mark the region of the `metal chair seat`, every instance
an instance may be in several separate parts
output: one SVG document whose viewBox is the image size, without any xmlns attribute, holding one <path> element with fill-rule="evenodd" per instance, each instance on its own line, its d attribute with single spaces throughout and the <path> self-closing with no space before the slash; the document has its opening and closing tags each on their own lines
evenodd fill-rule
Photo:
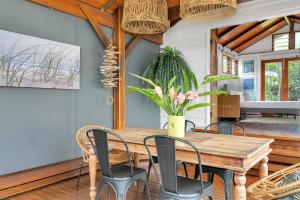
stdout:
<svg viewBox="0 0 300 200">
<path fill-rule="evenodd" d="M 201 182 L 197 180 L 190 179 L 185 177 L 178 176 L 177 179 L 178 194 L 182 195 L 186 195 L 190 196 L 193 195 L 198 195 L 201 191 Z M 204 191 L 207 190 L 212 190 L 212 184 L 208 182 L 203 182 Z M 204 193 L 206 193 L 205 191 Z"/>
<path fill-rule="evenodd" d="M 132 174 L 130 166 L 122 165 L 115 165 L 111 167 L 111 178 L 114 179 L 119 179 L 117 180 L 124 179 L 130 179 L 135 176 L 146 176 L 147 174 L 146 170 L 144 169 L 133 167 L 132 166 L 133 172 L 133 176 Z"/>
<path fill-rule="evenodd" d="M 196 200 L 201 199 L 205 197 L 207 197 L 207 193 L 213 193 L 213 186 L 212 184 L 207 182 L 203 182 L 203 193 L 201 193 L 201 182 L 197 180 L 194 180 L 179 176 L 177 178 L 177 194 L 172 193 L 165 191 L 162 187 L 160 190 L 159 199 L 161 200 L 178 199 Z"/>
</svg>

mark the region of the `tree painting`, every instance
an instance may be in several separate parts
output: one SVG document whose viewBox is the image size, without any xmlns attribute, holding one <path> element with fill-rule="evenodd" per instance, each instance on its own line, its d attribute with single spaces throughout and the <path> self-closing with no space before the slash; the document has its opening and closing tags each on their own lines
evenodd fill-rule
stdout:
<svg viewBox="0 0 300 200">
<path fill-rule="evenodd" d="M 13 87 L 25 87 L 46 88 L 69 89 L 80 89 L 80 47 L 63 43 L 33 37 L 11 32 L 0 30 L 0 86 Z"/>
</svg>

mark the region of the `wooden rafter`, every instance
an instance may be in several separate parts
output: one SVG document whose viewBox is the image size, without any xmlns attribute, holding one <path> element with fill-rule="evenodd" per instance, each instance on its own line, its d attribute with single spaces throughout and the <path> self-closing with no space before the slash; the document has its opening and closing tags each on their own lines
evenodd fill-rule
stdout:
<svg viewBox="0 0 300 200">
<path fill-rule="evenodd" d="M 88 20 L 97 34 L 104 46 L 107 47 L 109 44 L 109 40 L 100 26 L 97 22 L 97 18 L 96 20 L 93 10 L 89 9 L 91 8 L 85 4 L 79 3 L 81 4 L 79 4 L 84 14 L 87 16 Z"/>
<path fill-rule="evenodd" d="M 126 57 L 128 56 L 140 41 L 142 39 L 138 36 L 135 36 L 126 46 Z"/>
<path fill-rule="evenodd" d="M 290 16 L 290 21 L 294 23 L 300 24 L 300 18 L 297 18 L 293 16 L 291 18 Z"/>
<path fill-rule="evenodd" d="M 83 12 L 79 5 L 79 0 L 63 0 L 65 1 L 59 0 L 28 0 L 28 1 L 39 4 L 43 6 L 49 7 L 74 16 L 79 17 L 86 20 L 88 19 L 86 15 Z M 101 10 L 86 4 L 93 13 L 96 16 L 93 16 L 97 21 L 100 24 L 107 26 L 111 28 L 114 28 L 114 15 L 111 14 L 106 12 L 101 11 Z M 162 36 L 161 34 L 158 34 L 154 35 L 140 35 L 141 38 L 159 45 L 163 44 L 162 43 Z"/>
<path fill-rule="evenodd" d="M 106 4 L 107 0 L 79 0 L 80 2 L 85 3 L 92 6 L 97 8 L 101 8 L 102 7 Z"/>
<path fill-rule="evenodd" d="M 289 25 L 291 23 L 290 19 L 288 18 L 290 17 L 284 16 L 284 18 L 287 22 Z"/>
<path fill-rule="evenodd" d="M 256 43 L 270 35 L 274 33 L 280 29 L 287 25 L 287 24 L 286 20 L 283 19 L 278 23 L 273 26 L 262 33 L 251 39 L 244 43 L 240 46 L 233 50 L 239 53 L 244 50 Z"/>
<path fill-rule="evenodd" d="M 124 0 L 108 0 L 104 6 L 103 7 L 104 11 L 111 13 L 115 13 L 114 12 L 118 7 L 123 5 L 124 4 Z"/>
<path fill-rule="evenodd" d="M 246 31 L 258 24 L 258 22 L 250 22 L 245 24 L 239 25 L 228 32 L 219 38 L 218 42 L 224 46 L 225 46 L 235 39 L 237 38 Z"/>
<path fill-rule="evenodd" d="M 226 27 L 220 28 L 217 30 L 217 34 L 218 38 L 222 37 L 222 36 L 235 28 L 237 26 L 228 26 Z"/>
<path fill-rule="evenodd" d="M 179 6 L 175 6 L 177 7 L 172 7 L 168 9 L 168 17 L 170 21 L 170 25 L 171 27 L 175 25 L 175 24 L 181 20 L 181 18 L 179 14 L 180 10 Z"/>
<path fill-rule="evenodd" d="M 275 19 L 270 19 L 260 23 L 260 24 L 256 26 L 239 37 L 232 41 L 227 45 L 225 46 L 228 47 L 230 49 L 235 49 L 242 45 L 246 42 L 257 36 L 263 32 L 267 30 L 273 26 L 277 23 L 281 21 L 284 18 L 277 18 Z"/>
<path fill-rule="evenodd" d="M 87 18 L 78 5 L 76 0 L 60 1 L 62 0 L 28 0 L 30 1 L 44 6 L 58 10 L 74 16 L 79 17 L 84 19 L 88 19 Z"/>
</svg>

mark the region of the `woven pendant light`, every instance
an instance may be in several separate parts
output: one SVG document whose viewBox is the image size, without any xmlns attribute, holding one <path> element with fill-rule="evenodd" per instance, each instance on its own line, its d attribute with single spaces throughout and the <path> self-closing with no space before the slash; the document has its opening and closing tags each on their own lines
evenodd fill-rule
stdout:
<svg viewBox="0 0 300 200">
<path fill-rule="evenodd" d="M 168 17 L 168 8 L 166 0 L 125 0 L 124 5 L 122 28 L 128 32 L 139 34 L 154 34 L 166 32 L 169 26 Z"/>
<path fill-rule="evenodd" d="M 222 18 L 231 16 L 235 14 L 237 10 L 237 0 L 181 0 L 180 3 L 180 14 L 181 18 L 188 20 L 195 20 L 202 21 L 217 20 Z"/>
</svg>

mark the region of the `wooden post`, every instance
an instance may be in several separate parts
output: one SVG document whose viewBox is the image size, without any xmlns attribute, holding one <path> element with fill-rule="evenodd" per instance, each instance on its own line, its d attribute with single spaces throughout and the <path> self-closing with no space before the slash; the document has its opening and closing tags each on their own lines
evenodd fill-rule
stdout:
<svg viewBox="0 0 300 200">
<path fill-rule="evenodd" d="M 295 49 L 295 33 L 294 26 L 294 22 L 290 22 L 289 27 L 289 47 L 290 51 L 291 49 Z"/>
<path fill-rule="evenodd" d="M 218 68 L 217 49 L 217 38 L 218 40 L 217 34 L 217 30 L 215 29 L 213 30 L 211 30 L 211 36 L 210 55 L 210 75 L 217 75 L 218 73 Z M 210 108 L 211 116 L 211 123 L 219 122 L 218 121 L 218 96 L 211 96 L 211 104 Z M 217 83 L 213 83 L 212 85 L 211 83 L 211 90 L 217 89 Z"/>
<path fill-rule="evenodd" d="M 125 31 L 121 28 L 122 18 L 122 11 L 123 11 L 122 7 L 119 7 L 115 12 L 115 20 L 114 39 L 115 45 L 120 53 L 119 56 L 119 64 L 120 68 L 118 76 L 120 79 L 118 83 L 118 87 L 114 89 L 114 114 L 113 118 L 114 122 L 113 125 L 115 129 L 118 129 L 125 128 L 125 102 L 126 98 L 125 79 Z"/>
</svg>

